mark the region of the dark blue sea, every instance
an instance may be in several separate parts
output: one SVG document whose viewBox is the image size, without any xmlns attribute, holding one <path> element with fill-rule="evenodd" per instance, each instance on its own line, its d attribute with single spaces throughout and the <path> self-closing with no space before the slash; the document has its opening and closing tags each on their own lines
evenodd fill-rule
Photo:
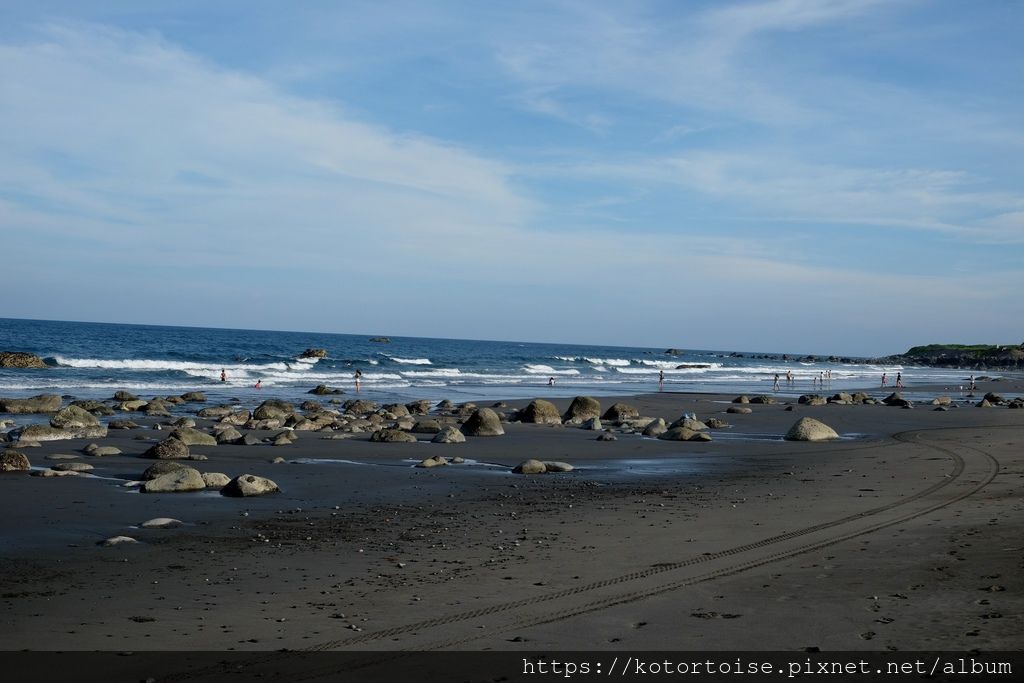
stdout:
<svg viewBox="0 0 1024 683">
<path fill-rule="evenodd" d="M 664 372 L 664 391 L 747 393 L 771 393 L 775 372 L 783 376 L 780 394 L 878 386 L 881 374 L 903 372 L 907 383 L 947 383 L 954 389 L 965 382 L 961 371 L 807 360 L 798 356 L 785 362 L 782 352 L 684 349 L 681 355 L 666 355 L 666 349 L 397 337 L 384 344 L 361 335 L 0 319 L 0 351 L 26 351 L 42 356 L 51 367 L 44 369 L 0 369 L 0 396 L 20 397 L 48 391 L 97 400 L 111 397 L 115 390 L 124 389 L 145 397 L 201 390 L 214 402 L 236 398 L 247 404 L 272 396 L 299 402 L 308 397 L 307 391 L 320 384 L 342 389 L 348 397 L 355 395 L 354 372 L 362 371 L 361 396 L 385 402 L 448 398 L 455 402 L 523 398 L 647 393 L 659 391 L 659 371 Z M 325 348 L 326 359 L 305 359 L 299 357 L 306 348 Z M 827 387 L 814 387 L 812 378 L 831 373 Z M 788 387 L 784 380 L 786 371 L 794 373 L 795 383 Z M 219 381 L 222 369 L 228 380 Z M 253 388 L 258 379 L 263 389 Z"/>
</svg>

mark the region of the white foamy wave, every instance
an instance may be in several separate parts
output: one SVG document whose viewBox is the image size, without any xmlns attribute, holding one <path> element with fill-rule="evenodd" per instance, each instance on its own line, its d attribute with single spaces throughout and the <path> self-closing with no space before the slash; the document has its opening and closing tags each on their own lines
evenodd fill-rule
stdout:
<svg viewBox="0 0 1024 683">
<path fill-rule="evenodd" d="M 298 357 L 295 362 L 311 365 L 315 364 L 322 359 L 315 357 L 308 358 Z"/>
<path fill-rule="evenodd" d="M 406 377 L 415 377 L 419 378 L 434 377 L 453 377 L 462 375 L 462 373 L 459 369 L 455 368 L 453 369 L 440 369 L 421 371 L 402 371 L 402 375 Z"/>
<path fill-rule="evenodd" d="M 584 357 L 584 361 L 596 365 L 607 365 L 620 367 L 629 366 L 631 361 L 626 359 L 608 358 L 608 359 Z"/>
<path fill-rule="evenodd" d="M 143 371 L 181 371 L 196 375 L 219 375 L 220 370 L 224 368 L 230 375 L 230 371 L 268 371 L 275 370 L 286 371 L 290 369 L 290 364 L 281 362 L 256 365 L 228 364 L 218 364 L 183 361 L 135 359 L 114 359 L 67 358 L 60 356 L 55 356 L 56 362 L 61 366 L 78 368 L 138 370 Z"/>
<path fill-rule="evenodd" d="M 564 375 L 580 375 L 579 371 L 575 369 L 570 369 L 556 370 L 550 366 L 541 364 L 528 364 L 523 368 L 526 373 L 531 374 Z"/>
<path fill-rule="evenodd" d="M 410 359 L 395 357 L 388 356 L 389 359 L 397 363 L 403 364 L 422 365 L 431 365 L 432 363 L 430 359 L 426 358 L 418 358 Z"/>
</svg>

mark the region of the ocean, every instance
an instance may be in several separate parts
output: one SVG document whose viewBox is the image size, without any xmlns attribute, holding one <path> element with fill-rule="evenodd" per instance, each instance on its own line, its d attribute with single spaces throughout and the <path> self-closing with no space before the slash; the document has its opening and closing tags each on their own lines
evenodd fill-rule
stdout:
<svg viewBox="0 0 1024 683">
<path fill-rule="evenodd" d="M 0 319 L 0 351 L 26 351 L 43 357 L 51 367 L 44 369 L 0 369 L 0 396 L 19 397 L 54 391 L 79 398 L 107 399 L 120 388 L 144 397 L 200 390 L 214 403 L 236 399 L 249 406 L 270 397 L 300 402 L 311 397 L 308 390 L 322 384 L 345 391 L 343 398 L 355 396 L 354 372 L 362 371 L 361 397 L 384 402 L 449 399 L 455 402 L 542 397 L 604 396 L 659 392 L 659 370 L 664 372 L 664 391 L 798 394 L 879 386 L 882 373 L 888 373 L 891 382 L 902 371 L 905 384 L 947 384 L 952 392 L 965 383 L 966 372 L 957 370 L 804 360 L 797 356 L 785 362 L 780 352 L 684 349 L 680 355 L 668 355 L 665 348 L 618 347 L 564 344 L 391 337 L 389 342 L 372 341 L 369 335 L 268 331 L 6 319 Z M 320 359 L 299 357 L 306 348 L 324 348 L 328 356 Z M 822 373 L 831 373 L 831 381 L 822 389 L 811 382 Z M 782 376 L 780 392 L 772 392 L 775 372 Z M 793 386 L 784 381 L 787 370 L 794 374 Z M 219 381 L 222 369 L 227 381 Z"/>
</svg>

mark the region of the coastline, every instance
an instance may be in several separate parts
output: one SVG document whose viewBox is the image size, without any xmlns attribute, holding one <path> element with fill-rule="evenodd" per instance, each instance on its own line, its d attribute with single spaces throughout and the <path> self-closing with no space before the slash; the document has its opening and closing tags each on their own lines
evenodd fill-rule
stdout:
<svg viewBox="0 0 1024 683">
<path fill-rule="evenodd" d="M 685 412 L 728 419 L 731 428 L 713 431 L 711 443 L 669 442 L 621 433 L 614 442 L 595 442 L 597 433 L 566 426 L 509 423 L 502 438 L 470 437 L 465 444 L 371 443 L 366 433 L 335 441 L 304 432 L 293 445 L 193 447 L 209 457 L 201 469 L 271 477 L 283 492 L 258 498 L 228 499 L 214 493 L 132 494 L 110 480 L 81 477 L 46 479 L 9 472 L 0 477 L 2 512 L 8 521 L 0 591 L 7 648 L 59 650 L 324 649 L 592 649 L 748 650 L 1018 649 L 1022 643 L 1021 517 L 1022 411 L 965 406 L 945 411 L 860 405 L 755 405 L 750 415 L 724 414 L 732 395 L 665 393 L 600 399 L 633 403 L 642 415 L 674 420 Z M 134 457 L 167 432 L 146 430 L 111 433 L 102 443 L 120 447 L 126 455 L 86 460 L 104 477 L 136 476 L 152 462 Z M 823 420 L 844 437 L 836 442 L 795 443 L 779 437 L 805 414 Z M 574 472 L 533 476 L 511 474 L 508 468 L 529 457 L 571 462 Z M 34 466 L 49 466 L 46 455 L 77 452 L 89 441 L 48 442 L 25 451 Z M 430 455 L 460 456 L 478 463 L 419 470 L 413 463 Z M 165 515 L 187 523 L 177 529 L 133 529 L 140 521 Z M 978 386 L 1011 397 L 1024 394 L 1024 382 L 1011 380 Z M 139 539 L 138 545 L 102 548 L 95 542 L 122 533 Z M 907 397 L 937 389 L 913 387 Z M 570 401 L 552 399 L 561 411 Z"/>
</svg>

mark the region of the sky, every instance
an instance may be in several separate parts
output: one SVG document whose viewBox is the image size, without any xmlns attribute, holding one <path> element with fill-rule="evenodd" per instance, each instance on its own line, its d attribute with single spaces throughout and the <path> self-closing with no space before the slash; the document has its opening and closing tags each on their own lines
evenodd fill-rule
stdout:
<svg viewBox="0 0 1024 683">
<path fill-rule="evenodd" d="M 920 343 L 1024 343 L 1024 42 L 1024 3 L 995 0 L 839 0 L 471 2 L 40 0 L 30 3 L 0 0 L 0 222 L 4 317 L 617 345 L 865 355 L 895 354 Z"/>
</svg>

